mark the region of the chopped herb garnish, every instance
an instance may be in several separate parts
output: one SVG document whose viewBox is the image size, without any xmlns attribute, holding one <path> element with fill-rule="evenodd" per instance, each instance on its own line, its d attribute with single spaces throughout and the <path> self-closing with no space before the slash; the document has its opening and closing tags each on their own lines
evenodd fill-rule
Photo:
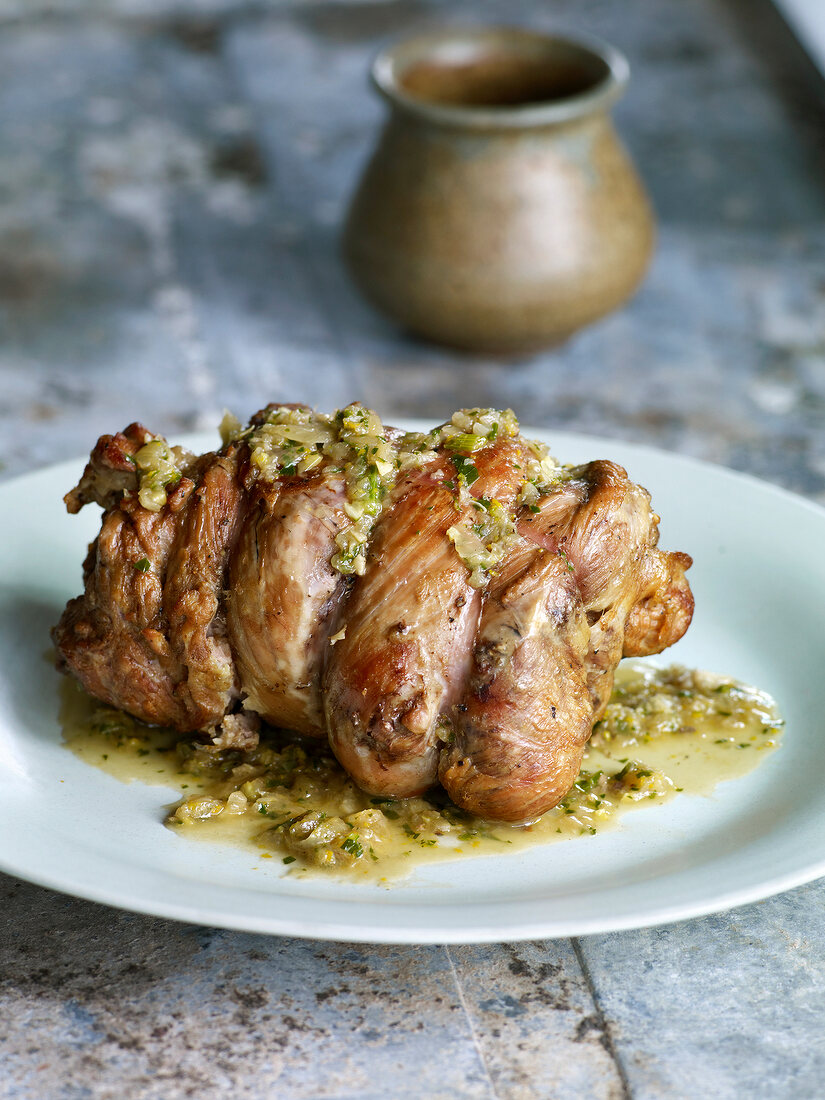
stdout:
<svg viewBox="0 0 825 1100">
<path fill-rule="evenodd" d="M 151 567 L 151 562 L 146 556 L 133 564 L 133 568 L 138 571 L 145 573 L 149 571 Z"/>
<path fill-rule="evenodd" d="M 452 460 L 458 475 L 465 485 L 469 487 L 478 479 L 479 475 L 478 469 L 469 459 L 459 455 L 453 455 Z"/>
<path fill-rule="evenodd" d="M 483 436 L 472 433 L 459 433 L 445 440 L 445 446 L 448 450 L 455 451 L 461 451 L 472 453 L 484 447 L 487 442 L 495 439 L 495 434 Z"/>
</svg>

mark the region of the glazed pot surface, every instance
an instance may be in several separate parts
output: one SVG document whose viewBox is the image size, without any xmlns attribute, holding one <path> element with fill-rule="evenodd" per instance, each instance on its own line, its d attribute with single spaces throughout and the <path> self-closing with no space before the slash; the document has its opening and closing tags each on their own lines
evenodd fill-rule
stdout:
<svg viewBox="0 0 825 1100">
<path fill-rule="evenodd" d="M 404 326 L 431 340 L 474 350 L 516 353 L 559 341 L 623 303 L 638 285 L 648 264 L 653 242 L 653 221 L 643 188 L 609 121 L 608 109 L 627 79 L 621 58 L 608 48 L 598 55 L 588 46 L 521 31 L 452 32 L 407 41 L 377 58 L 373 80 L 391 104 L 391 115 L 351 205 L 344 233 L 344 254 L 356 282 L 373 303 Z"/>
</svg>

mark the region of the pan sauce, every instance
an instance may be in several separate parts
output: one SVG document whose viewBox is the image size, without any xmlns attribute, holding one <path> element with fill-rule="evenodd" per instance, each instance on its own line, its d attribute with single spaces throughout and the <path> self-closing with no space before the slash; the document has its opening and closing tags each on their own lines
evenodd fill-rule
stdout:
<svg viewBox="0 0 825 1100">
<path fill-rule="evenodd" d="M 169 731 L 150 728 L 86 696 L 73 680 L 64 681 L 61 716 L 66 744 L 80 758 L 127 782 L 136 779 L 173 788 L 179 797 L 165 822 L 184 836 L 240 845 L 297 873 L 330 872 L 382 881 L 401 877 L 419 865 L 470 854 L 487 855 L 603 831 L 629 809 L 655 805 L 679 793 L 709 794 L 718 782 L 749 773 L 778 743 L 784 722 L 767 694 L 722 676 L 675 667 L 660 669 L 629 661 L 618 669 L 613 695 L 604 719 L 596 725 L 575 786 L 559 805 L 532 824 L 520 827 L 482 821 L 453 807 L 442 793 L 398 801 L 372 798 L 357 789 L 331 755 L 319 745 L 274 733 L 252 752 L 216 751 Z"/>
</svg>

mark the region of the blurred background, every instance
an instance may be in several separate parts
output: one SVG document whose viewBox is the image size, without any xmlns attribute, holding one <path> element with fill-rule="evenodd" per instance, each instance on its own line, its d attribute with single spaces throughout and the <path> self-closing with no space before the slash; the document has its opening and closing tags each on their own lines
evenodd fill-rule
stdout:
<svg viewBox="0 0 825 1100">
<path fill-rule="evenodd" d="M 136 417 L 163 434 L 214 426 L 226 406 L 243 418 L 266 401 L 306 401 L 327 409 L 361 398 L 385 415 L 442 418 L 457 406 L 514 406 L 525 422 L 647 442 L 739 467 L 825 500 L 825 121 L 820 76 L 769 0 L 564 0 L 505 3 L 501 0 L 376 0 L 372 2 L 177 0 L 0 0 L 0 373 L 0 457 L 5 475 L 86 451 L 99 432 L 117 430 Z M 518 361 L 453 354 L 407 337 L 365 305 L 339 263 L 338 240 L 343 212 L 385 112 L 367 84 L 369 61 L 388 40 L 445 23 L 518 23 L 540 29 L 593 32 L 624 50 L 633 65 L 630 89 L 616 110 L 616 124 L 650 191 L 659 221 L 658 248 L 646 281 L 629 305 L 556 349 Z"/>
</svg>

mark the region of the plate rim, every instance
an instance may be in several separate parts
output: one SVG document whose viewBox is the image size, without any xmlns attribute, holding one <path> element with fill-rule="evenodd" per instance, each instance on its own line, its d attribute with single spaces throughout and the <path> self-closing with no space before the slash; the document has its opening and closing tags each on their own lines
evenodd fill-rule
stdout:
<svg viewBox="0 0 825 1100">
<path fill-rule="evenodd" d="M 0 870 L 30 883 L 76 897 L 131 912 L 180 921 L 250 932 L 353 943 L 420 944 L 474 944 L 590 935 L 663 925 L 724 911 L 770 897 L 825 876 L 825 857 L 795 870 L 781 871 L 755 882 L 697 898 L 693 903 L 681 901 L 648 905 L 645 911 L 573 918 L 553 918 L 551 901 L 547 919 L 508 924 L 506 929 L 482 919 L 471 927 L 463 926 L 459 931 L 434 919 L 426 929 L 382 923 L 353 925 L 345 920 L 316 919 L 310 927 L 288 914 L 247 914 L 216 909 L 206 912 L 188 900 L 124 897 L 123 893 L 85 882 L 80 888 L 69 872 L 62 874 L 22 866 L 0 848 Z M 810 512 L 823 522 L 825 510 L 820 504 L 754 475 L 682 454 L 627 440 L 547 428 L 523 427 L 523 433 L 541 438 L 562 453 L 566 442 L 582 447 L 626 448 L 651 462 L 659 460 L 728 481 L 745 483 L 794 507 Z M 0 481 L 0 495 L 35 479 L 57 476 L 63 469 L 82 468 L 86 457 L 66 460 Z M 204 446 L 212 432 L 181 433 L 181 442 Z M 429 427 L 429 421 L 396 418 L 401 427 Z M 404 911 L 423 907 L 410 901 L 392 914 L 401 921 Z M 345 907 L 370 904 L 370 900 L 354 903 L 343 901 Z M 273 902 L 287 900 L 273 890 Z M 172 882 L 177 876 L 164 869 L 163 874 Z M 303 900 L 292 894 L 291 902 Z"/>
</svg>

